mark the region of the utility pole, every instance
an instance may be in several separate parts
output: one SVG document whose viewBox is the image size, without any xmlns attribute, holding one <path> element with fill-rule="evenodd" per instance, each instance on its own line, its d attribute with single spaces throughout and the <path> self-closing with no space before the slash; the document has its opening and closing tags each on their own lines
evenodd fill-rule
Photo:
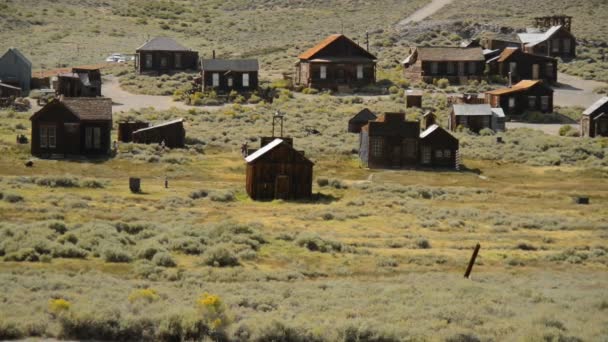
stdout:
<svg viewBox="0 0 608 342">
<path fill-rule="evenodd" d="M 366 32 L 366 49 L 369 53 L 369 33 L 367 29 Z"/>
</svg>

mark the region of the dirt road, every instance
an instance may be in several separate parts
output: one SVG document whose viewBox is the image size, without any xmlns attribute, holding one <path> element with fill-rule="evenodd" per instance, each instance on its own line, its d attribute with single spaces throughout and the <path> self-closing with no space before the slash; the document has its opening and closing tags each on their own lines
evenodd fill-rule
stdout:
<svg viewBox="0 0 608 342">
<path fill-rule="evenodd" d="M 554 105 L 563 106 L 578 106 L 586 108 L 604 96 L 593 92 L 594 89 L 601 86 L 605 86 L 608 84 L 596 81 L 587 80 L 574 76 L 560 73 L 558 75 L 559 87 L 554 87 L 555 92 L 554 95 Z"/>
<path fill-rule="evenodd" d="M 421 8 L 408 17 L 402 20 L 398 24 L 398 26 L 402 26 L 414 22 L 419 22 L 432 15 L 455 0 L 432 0 L 429 4 Z"/>
<path fill-rule="evenodd" d="M 194 108 L 179 102 L 174 102 L 170 96 L 162 96 L 142 95 L 132 94 L 121 89 L 117 78 L 113 76 L 104 77 L 102 89 L 102 95 L 106 97 L 112 98 L 114 103 L 113 108 L 113 112 L 118 112 L 144 108 L 153 107 L 157 110 L 166 110 L 173 107 L 184 109 Z"/>
</svg>

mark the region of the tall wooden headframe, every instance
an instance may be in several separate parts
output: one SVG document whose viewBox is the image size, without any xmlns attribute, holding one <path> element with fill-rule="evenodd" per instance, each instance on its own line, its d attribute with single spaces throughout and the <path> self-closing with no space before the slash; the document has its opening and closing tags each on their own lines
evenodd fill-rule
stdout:
<svg viewBox="0 0 608 342">
<path fill-rule="evenodd" d="M 283 131 L 284 115 L 283 113 L 277 110 L 273 116 L 272 127 L 272 137 L 277 137 L 275 134 L 275 131 L 277 127 L 277 121 L 280 125 L 280 134 L 278 137 L 283 137 Z"/>
</svg>

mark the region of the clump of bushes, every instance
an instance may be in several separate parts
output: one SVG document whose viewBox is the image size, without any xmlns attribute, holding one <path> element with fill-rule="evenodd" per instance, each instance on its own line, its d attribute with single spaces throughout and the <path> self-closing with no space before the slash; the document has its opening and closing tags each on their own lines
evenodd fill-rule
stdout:
<svg viewBox="0 0 608 342">
<path fill-rule="evenodd" d="M 238 258 L 230 248 L 222 244 L 212 247 L 206 251 L 203 255 L 203 263 L 206 265 L 216 267 L 232 267 L 241 265 Z"/>
<path fill-rule="evenodd" d="M 157 253 L 153 256 L 152 261 L 155 265 L 165 267 L 174 267 L 177 265 L 176 263 L 170 254 L 165 252 L 160 252 L 158 253 Z"/>
<path fill-rule="evenodd" d="M 154 289 L 149 288 L 145 288 L 143 289 L 137 289 L 133 291 L 129 294 L 128 299 L 130 303 L 142 302 L 151 303 L 156 301 L 160 299 L 160 297 Z"/>
<path fill-rule="evenodd" d="M 103 254 L 103 257 L 106 262 L 125 263 L 131 262 L 132 258 L 131 254 L 125 251 L 120 249 L 113 248 L 111 249 L 106 249 Z"/>
<path fill-rule="evenodd" d="M 295 242 L 298 246 L 306 248 L 311 251 L 316 251 L 324 253 L 334 252 L 338 252 L 342 251 L 344 247 L 342 243 L 335 241 L 325 239 L 314 233 L 301 233 L 297 238 Z"/>
</svg>

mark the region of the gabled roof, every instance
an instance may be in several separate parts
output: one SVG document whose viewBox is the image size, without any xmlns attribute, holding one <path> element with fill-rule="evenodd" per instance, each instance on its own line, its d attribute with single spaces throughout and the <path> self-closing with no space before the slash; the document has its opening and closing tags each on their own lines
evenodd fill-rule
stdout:
<svg viewBox="0 0 608 342">
<path fill-rule="evenodd" d="M 434 124 L 432 125 L 420 134 L 420 138 L 424 138 L 426 137 L 439 128 L 440 127 L 436 124 Z"/>
<path fill-rule="evenodd" d="M 177 42 L 171 38 L 165 37 L 157 37 L 148 41 L 138 48 L 137 51 L 191 51 L 190 49 L 185 47 Z"/>
<path fill-rule="evenodd" d="M 183 118 L 179 118 L 179 119 L 172 120 L 148 127 L 142 128 L 133 132 L 133 133 L 137 133 L 145 131 L 151 130 L 162 127 L 168 126 L 179 123 L 181 123 L 185 120 Z"/>
<path fill-rule="evenodd" d="M 29 60 L 29 59 L 24 56 L 17 48 L 12 48 L 11 46 L 0 59 L 2 59 L 10 53 L 12 53 L 18 57 L 23 62 L 31 68 L 32 67 L 32 63 Z"/>
<path fill-rule="evenodd" d="M 254 72 L 259 70 L 259 64 L 257 59 L 201 59 L 201 67 L 203 71 L 225 71 L 248 72 Z"/>
<path fill-rule="evenodd" d="M 502 111 L 502 116 L 504 116 L 504 113 L 501 108 L 493 108 L 488 104 L 453 104 L 453 111 L 456 116 L 491 116 L 496 113 L 498 117 Z"/>
<path fill-rule="evenodd" d="M 605 96 L 597 101 L 589 107 L 583 112 L 583 115 L 591 115 L 601 108 L 606 105 L 608 105 L 608 96 Z"/>
<path fill-rule="evenodd" d="M 369 121 L 376 120 L 377 116 L 367 108 L 365 108 L 362 110 L 354 116 L 349 120 L 349 123 L 366 123 Z"/>
<path fill-rule="evenodd" d="M 272 141 L 250 155 L 245 158 L 247 163 L 251 163 L 255 161 L 274 149 L 283 144 L 293 151 L 307 162 L 315 164 L 307 158 L 300 152 L 296 150 L 284 140 L 279 138 L 277 138 Z"/>
<path fill-rule="evenodd" d="M 535 45 L 549 39 L 557 32 L 563 27 L 559 25 L 557 26 L 553 26 L 545 32 L 534 32 L 518 33 L 518 37 L 521 42 L 528 45 Z"/>
<path fill-rule="evenodd" d="M 480 47 L 463 48 L 457 47 L 418 47 L 418 59 L 422 61 L 485 61 L 482 48 Z"/>
<path fill-rule="evenodd" d="M 101 121 L 112 120 L 112 100 L 108 98 L 97 97 L 93 98 L 87 97 L 61 97 L 60 99 L 56 99 L 50 102 L 37 112 L 33 114 L 30 118 L 31 121 L 51 106 L 59 105 L 63 106 L 79 119 L 83 121 Z"/>
<path fill-rule="evenodd" d="M 21 88 L 7 84 L 3 83 L 0 82 L 0 87 L 11 89 L 17 90 L 21 91 Z"/>
<path fill-rule="evenodd" d="M 334 34 L 329 36 L 319 43 L 313 47 L 298 56 L 299 59 L 307 60 L 311 59 L 320 52 L 331 45 L 339 41 L 339 40 L 343 40 L 364 53 L 368 58 L 373 60 L 377 59 L 376 57 L 360 46 L 342 34 Z"/>
<path fill-rule="evenodd" d="M 490 91 L 486 92 L 486 94 L 497 95 L 501 95 L 514 93 L 524 91 L 543 83 L 539 80 L 523 80 L 509 88 L 503 88 Z"/>
<path fill-rule="evenodd" d="M 504 62 L 514 55 L 524 55 L 530 58 L 543 59 L 548 60 L 555 61 L 555 58 L 549 56 L 545 56 L 536 54 L 529 53 L 524 51 L 519 48 L 511 47 L 506 47 L 499 56 L 498 61 L 499 62 Z"/>
</svg>

